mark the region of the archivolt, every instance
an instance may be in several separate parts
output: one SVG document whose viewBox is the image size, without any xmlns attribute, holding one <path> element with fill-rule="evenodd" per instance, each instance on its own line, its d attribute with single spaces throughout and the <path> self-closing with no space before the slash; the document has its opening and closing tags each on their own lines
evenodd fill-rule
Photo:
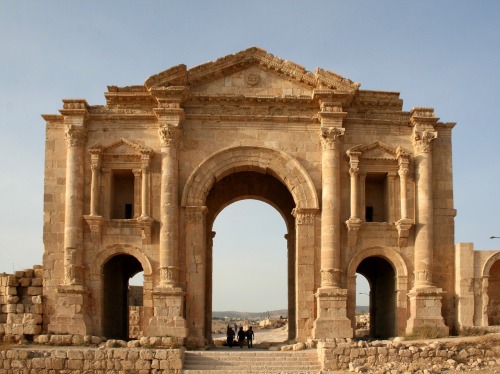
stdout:
<svg viewBox="0 0 500 374">
<path fill-rule="evenodd" d="M 140 262 L 144 272 L 144 275 L 147 276 L 152 274 L 152 267 L 147 257 L 138 248 L 128 244 L 115 244 L 108 247 L 97 255 L 94 261 L 93 267 L 94 271 L 99 271 L 107 260 L 116 255 L 126 254 L 134 257 Z"/>
<path fill-rule="evenodd" d="M 357 269 L 360 263 L 365 259 L 369 257 L 380 257 L 386 259 L 395 269 L 396 276 L 401 277 L 407 277 L 408 273 L 407 267 L 403 259 L 400 254 L 393 250 L 388 248 L 380 247 L 371 247 L 363 250 L 357 253 L 351 260 L 348 266 L 348 271 L 347 275 L 351 276 L 355 275 Z"/>
<path fill-rule="evenodd" d="M 485 263 L 484 268 L 483 266 L 482 276 L 489 276 L 491 268 L 495 262 L 500 260 L 500 252 L 497 252 L 488 258 L 488 259 Z"/>
<path fill-rule="evenodd" d="M 224 149 L 210 156 L 201 163 L 199 167 L 194 170 L 188 179 L 182 195 L 181 206 L 203 206 L 207 195 L 215 182 L 233 173 L 244 171 L 251 171 L 270 174 L 282 182 L 288 189 L 292 195 L 297 208 L 319 208 L 317 193 L 310 177 L 300 163 L 288 154 L 282 151 L 263 147 L 244 146 Z"/>
</svg>

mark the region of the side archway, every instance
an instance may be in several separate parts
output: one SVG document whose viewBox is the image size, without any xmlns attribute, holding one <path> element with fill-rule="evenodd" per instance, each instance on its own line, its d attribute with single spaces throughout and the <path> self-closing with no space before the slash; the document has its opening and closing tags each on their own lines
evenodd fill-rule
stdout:
<svg viewBox="0 0 500 374">
<path fill-rule="evenodd" d="M 484 305 L 483 309 L 486 315 L 483 316 L 483 320 L 487 322 L 487 326 L 500 325 L 500 251 L 489 257 L 484 266 L 482 274 L 483 290 L 485 289 L 487 295 L 483 295 L 483 301 Z"/>
<path fill-rule="evenodd" d="M 129 279 L 139 272 L 144 271 L 143 294 L 143 305 L 152 305 L 152 267 L 150 261 L 139 248 L 128 244 L 115 244 L 107 247 L 97 255 L 90 270 L 90 275 L 92 287 L 91 292 L 95 307 L 93 315 L 94 330 L 100 335 L 112 338 L 129 339 Z M 143 307 L 141 325 L 141 330 L 146 331 L 142 324 L 149 320 L 148 316 L 152 314 L 151 308 Z"/>
<path fill-rule="evenodd" d="M 355 254 L 349 263 L 347 270 L 348 288 L 348 314 L 355 325 L 356 282 L 356 273 L 359 272 L 365 276 L 371 284 L 370 299 L 370 317 L 372 328 L 371 333 L 375 335 L 380 334 L 395 334 L 399 335 L 405 333 L 406 323 L 406 318 L 408 283 L 408 271 L 407 266 L 402 256 L 391 248 L 381 247 L 371 247 L 363 250 Z M 381 295 L 385 292 L 394 293 L 395 297 L 393 298 L 388 294 Z M 383 274 L 374 274 L 375 269 L 380 272 Z M 391 305 L 387 305 L 390 301 Z"/>
</svg>

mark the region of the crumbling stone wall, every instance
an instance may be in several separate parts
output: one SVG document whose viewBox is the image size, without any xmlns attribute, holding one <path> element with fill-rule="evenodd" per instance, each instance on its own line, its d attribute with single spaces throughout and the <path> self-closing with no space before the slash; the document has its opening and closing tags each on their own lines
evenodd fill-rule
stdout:
<svg viewBox="0 0 500 374">
<path fill-rule="evenodd" d="M 467 371 L 478 368 L 500 365 L 500 337 L 491 337 L 477 338 L 478 340 L 468 342 L 463 340 L 443 342 L 437 341 L 428 342 L 408 341 L 377 341 L 369 342 L 350 339 L 335 339 L 318 342 L 318 357 L 323 370 L 339 370 L 346 369 L 357 372 L 384 373 L 394 369 L 398 372 L 408 371 L 415 372 L 433 367 L 437 370 Z"/>
<path fill-rule="evenodd" d="M 7 342 L 26 340 L 31 340 L 33 336 L 42 333 L 43 313 L 42 295 L 43 293 L 43 270 L 42 266 L 34 266 L 34 268 L 21 271 L 16 271 L 13 275 L 4 273 L 0 275 L 0 337 L 2 341 Z"/>
</svg>

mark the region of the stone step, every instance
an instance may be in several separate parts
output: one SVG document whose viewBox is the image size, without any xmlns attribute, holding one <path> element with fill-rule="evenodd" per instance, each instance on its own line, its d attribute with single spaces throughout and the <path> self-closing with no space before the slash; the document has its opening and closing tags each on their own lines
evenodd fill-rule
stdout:
<svg viewBox="0 0 500 374">
<path fill-rule="evenodd" d="M 228 350 L 218 351 L 189 351 L 185 353 L 184 364 L 184 373 L 189 374 L 244 373 L 274 373 L 316 374 L 320 371 L 320 367 L 315 350 L 303 351 L 273 351 L 275 352 L 253 350 L 251 351 Z"/>
</svg>

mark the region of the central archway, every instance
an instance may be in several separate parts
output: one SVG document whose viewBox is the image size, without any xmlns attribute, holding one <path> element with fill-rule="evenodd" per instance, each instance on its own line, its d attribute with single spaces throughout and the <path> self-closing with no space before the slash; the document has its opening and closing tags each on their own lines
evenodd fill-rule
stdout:
<svg viewBox="0 0 500 374">
<path fill-rule="evenodd" d="M 264 201 L 275 207 L 282 216 L 287 226 L 289 280 L 288 285 L 289 337 L 303 339 L 310 335 L 315 315 L 314 291 L 317 285 L 313 282 L 301 282 L 296 269 L 301 269 L 300 274 L 311 277 L 315 270 L 314 253 L 317 247 L 315 240 L 316 215 L 319 206 L 317 194 L 311 179 L 300 163 L 283 151 L 261 147 L 238 147 L 223 150 L 206 159 L 189 177 L 183 192 L 181 204 L 185 213 L 185 252 L 187 289 L 186 296 L 186 317 L 192 339 L 211 339 L 212 297 L 212 227 L 217 214 L 226 206 L 241 199 L 250 198 Z M 297 308 L 304 312 L 300 318 L 296 312 Z M 204 315 L 203 324 L 198 320 Z M 204 269 L 199 267 L 205 263 Z"/>
</svg>

